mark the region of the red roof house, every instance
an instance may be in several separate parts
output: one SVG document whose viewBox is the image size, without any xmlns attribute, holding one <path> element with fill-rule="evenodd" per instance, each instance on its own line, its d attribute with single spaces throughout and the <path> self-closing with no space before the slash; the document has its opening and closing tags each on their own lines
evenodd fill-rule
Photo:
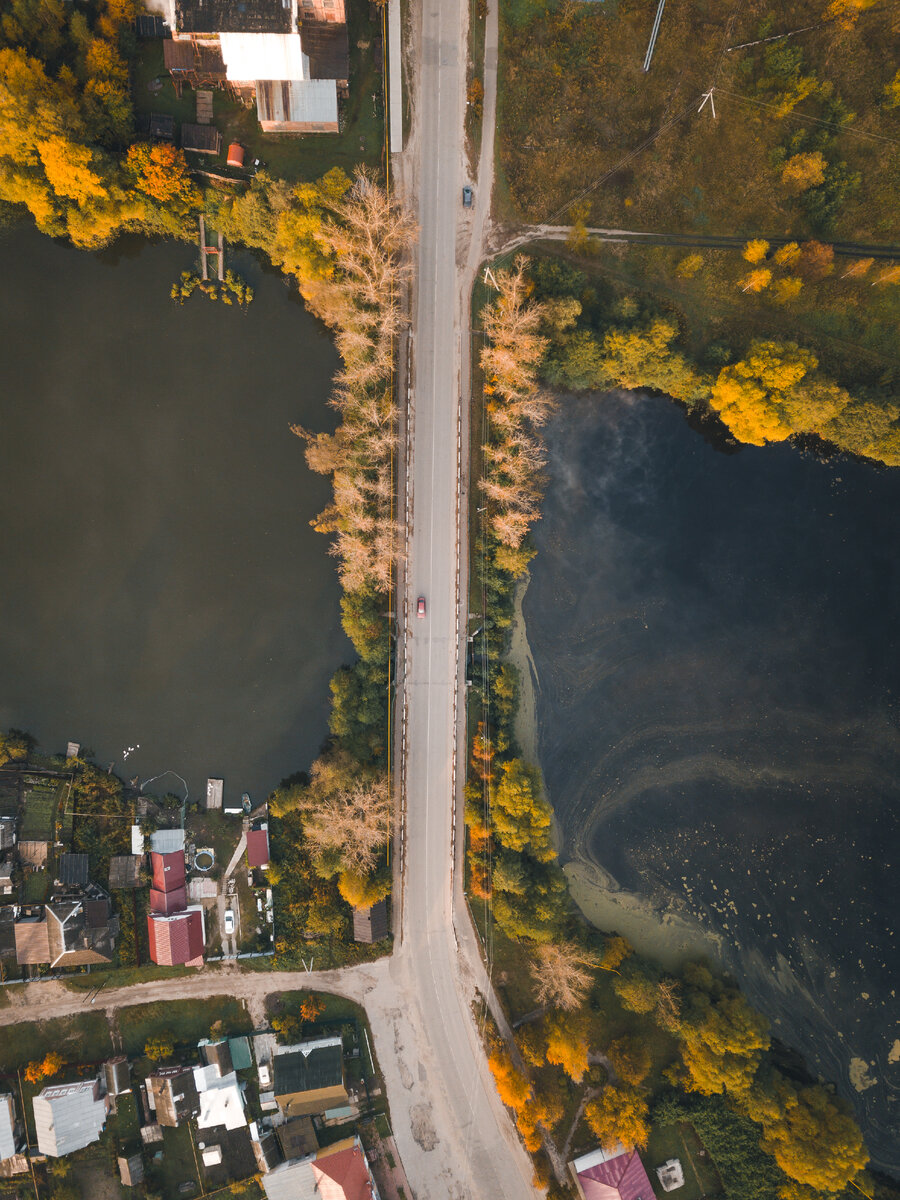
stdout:
<svg viewBox="0 0 900 1200">
<path fill-rule="evenodd" d="M 269 862 L 269 847 L 267 825 L 264 824 L 260 829 L 247 831 L 247 858 L 249 867 L 266 869 Z"/>
<path fill-rule="evenodd" d="M 151 888 L 150 893 L 150 903 L 152 912 L 166 915 L 185 910 L 187 899 L 186 886 L 182 886 L 172 891 L 167 892 Z"/>
<path fill-rule="evenodd" d="M 363 1151 L 357 1139 L 346 1139 L 334 1146 L 319 1151 L 310 1165 L 315 1179 L 316 1190 L 324 1200 L 373 1200 L 375 1193 Z"/>
<path fill-rule="evenodd" d="M 635 1149 L 624 1151 L 621 1146 L 609 1152 L 599 1149 L 569 1164 L 579 1195 L 585 1200 L 654 1200 L 654 1193 L 645 1169 Z"/>
<path fill-rule="evenodd" d="M 205 935 L 202 911 L 198 906 L 188 910 L 170 915 L 152 913 L 148 915 L 148 929 L 150 956 L 153 962 L 162 965 L 180 965 L 197 966 L 202 965 L 205 945 Z"/>
<path fill-rule="evenodd" d="M 151 852 L 152 881 L 151 885 L 153 889 L 164 892 L 172 891 L 184 886 L 185 882 L 185 861 L 183 851 L 168 853 Z"/>
</svg>

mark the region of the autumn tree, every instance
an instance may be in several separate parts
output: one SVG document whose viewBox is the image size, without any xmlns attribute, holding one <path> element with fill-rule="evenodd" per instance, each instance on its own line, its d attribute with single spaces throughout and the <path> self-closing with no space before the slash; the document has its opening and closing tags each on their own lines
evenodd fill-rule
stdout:
<svg viewBox="0 0 900 1200">
<path fill-rule="evenodd" d="M 146 143 L 136 143 L 129 148 L 126 158 L 126 167 L 134 177 L 137 188 L 161 204 L 175 204 L 185 209 L 198 205 L 201 200 L 200 194 L 191 181 L 188 172 L 188 165 L 183 151 L 173 146 L 161 143 L 150 145 Z"/>
<path fill-rule="evenodd" d="M 591 968 L 595 965 L 595 958 L 570 941 L 539 946 L 536 950 L 530 964 L 530 971 L 535 987 L 535 994 L 539 1004 L 568 1011 L 577 1009 L 583 1001 L 592 982 L 593 977 Z"/>
<path fill-rule="evenodd" d="M 801 255 L 800 245 L 796 242 L 788 242 L 776 250 L 773 256 L 774 262 L 779 266 L 787 268 L 793 267 L 798 261 Z"/>
<path fill-rule="evenodd" d="M 650 1053 L 645 1041 L 634 1036 L 624 1035 L 611 1043 L 607 1048 L 606 1053 L 614 1071 L 625 1084 L 636 1087 L 643 1083 L 650 1071 L 652 1063 Z"/>
<path fill-rule="evenodd" d="M 633 952 L 633 948 L 626 938 L 619 935 L 613 935 L 605 939 L 602 953 L 599 964 L 602 969 L 615 973 L 621 965 Z"/>
<path fill-rule="evenodd" d="M 824 180 L 827 163 L 823 154 L 818 151 L 799 153 L 788 158 L 782 167 L 781 180 L 787 191 L 794 195 L 799 195 L 814 186 L 821 184 Z"/>
<path fill-rule="evenodd" d="M 878 272 L 872 286 L 900 283 L 900 264 L 894 264 L 883 268 Z"/>
<path fill-rule="evenodd" d="M 36 1084 L 42 1080 L 56 1075 L 62 1068 L 64 1064 L 64 1060 L 61 1054 L 55 1051 L 49 1051 L 42 1060 L 31 1062 L 25 1067 L 24 1076 L 26 1081 L 32 1084 Z"/>
<path fill-rule="evenodd" d="M 800 274 L 809 279 L 822 279 L 834 270 L 834 252 L 833 247 L 815 240 L 811 240 L 802 244 L 796 266 Z"/>
<path fill-rule="evenodd" d="M 747 241 L 742 251 L 742 257 L 749 263 L 753 265 L 757 265 L 764 261 L 768 254 L 770 247 L 770 243 L 763 239 L 755 239 Z"/>
<path fill-rule="evenodd" d="M 773 290 L 776 303 L 783 304 L 787 304 L 798 298 L 802 290 L 803 282 L 799 277 L 793 276 L 787 276 L 776 280 Z"/>
<path fill-rule="evenodd" d="M 883 104 L 888 109 L 894 109 L 900 107 L 900 69 L 898 69 L 892 79 L 885 86 L 883 90 L 884 99 Z"/>
<path fill-rule="evenodd" d="M 648 1014 L 655 1010 L 657 1003 L 657 984 L 645 971 L 635 966 L 615 979 L 613 986 L 622 1006 L 633 1013 Z"/>
<path fill-rule="evenodd" d="M 722 369 L 712 389 L 710 403 L 734 435 L 741 441 L 757 445 L 786 439 L 794 432 L 815 431 L 815 418 L 805 409 L 804 400 L 807 393 L 801 386 L 816 368 L 817 360 L 811 353 L 790 342 L 755 341 L 743 359 Z"/>
<path fill-rule="evenodd" d="M 678 264 L 675 271 L 676 277 L 682 279 L 692 279 L 702 267 L 704 262 L 703 257 L 700 253 L 695 252 L 686 256 Z"/>
<path fill-rule="evenodd" d="M 549 862 L 556 856 L 550 838 L 552 811 L 544 795 L 539 770 L 520 759 L 511 759 L 503 764 L 501 777 L 494 790 L 492 810 L 493 829 L 506 848 L 520 851 L 527 850 L 538 862 Z"/>
<path fill-rule="evenodd" d="M 849 266 L 847 270 L 842 274 L 841 278 L 859 278 L 865 276 L 876 260 L 872 257 L 864 257 L 857 260 Z"/>
<path fill-rule="evenodd" d="M 557 1013 L 544 1018 L 544 1027 L 547 1047 L 546 1052 L 547 1062 L 560 1066 L 569 1078 L 576 1084 L 581 1081 L 589 1066 L 588 1057 L 590 1052 L 589 1039 L 589 1024 L 585 1014 Z"/>
<path fill-rule="evenodd" d="M 763 1126 L 762 1148 L 773 1156 L 784 1173 L 798 1184 L 821 1193 L 836 1194 L 852 1182 L 867 1165 L 868 1155 L 861 1132 L 847 1105 L 822 1085 L 799 1086 L 774 1070 L 746 1096 L 744 1108 L 749 1116 Z"/>
<path fill-rule="evenodd" d="M 823 14 L 826 20 L 835 20 L 845 29 L 851 29 L 856 23 L 861 13 L 873 5 L 876 0 L 830 0 Z"/>
<path fill-rule="evenodd" d="M 743 292 L 759 293 L 764 290 L 769 284 L 772 278 L 772 271 L 767 268 L 758 268 L 739 281 Z"/>
<path fill-rule="evenodd" d="M 304 832 L 312 850 L 325 870 L 355 871 L 363 875 L 371 873 L 387 843 L 390 832 L 391 802 L 390 781 L 386 775 L 362 770 L 346 755 L 339 755 L 319 760 L 312 766 L 310 784 L 297 800 L 302 816 Z"/>
<path fill-rule="evenodd" d="M 636 1147 L 641 1148 L 646 1146 L 649 1134 L 648 1103 L 645 1093 L 636 1088 L 607 1085 L 598 1098 L 589 1102 L 585 1108 L 585 1118 L 604 1150 L 610 1151 L 620 1144 L 628 1149 Z"/>
<path fill-rule="evenodd" d="M 690 964 L 685 970 L 686 997 L 680 1029 L 686 1089 L 708 1095 L 726 1092 L 734 1098 L 747 1095 L 769 1042 L 768 1021 L 752 1008 L 737 990 L 728 986 L 704 967 Z"/>
</svg>

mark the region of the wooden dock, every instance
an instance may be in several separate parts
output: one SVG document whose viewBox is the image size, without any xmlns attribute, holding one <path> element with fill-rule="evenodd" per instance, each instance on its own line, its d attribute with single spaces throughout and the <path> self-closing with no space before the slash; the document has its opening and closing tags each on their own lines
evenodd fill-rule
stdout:
<svg viewBox="0 0 900 1200">
<path fill-rule="evenodd" d="M 202 281 L 209 281 L 209 265 L 208 261 L 210 254 L 217 257 L 217 277 L 220 282 L 224 282 L 225 264 L 225 257 L 224 238 L 222 232 L 218 233 L 217 245 L 209 245 L 206 232 L 205 215 L 199 215 L 199 238 L 200 272 Z"/>
</svg>

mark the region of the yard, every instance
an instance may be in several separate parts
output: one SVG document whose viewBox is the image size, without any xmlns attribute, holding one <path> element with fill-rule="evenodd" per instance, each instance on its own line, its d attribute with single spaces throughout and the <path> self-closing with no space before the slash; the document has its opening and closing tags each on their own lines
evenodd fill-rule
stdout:
<svg viewBox="0 0 900 1200">
<path fill-rule="evenodd" d="M 681 1163 L 684 1175 L 684 1186 L 678 1190 L 679 1200 L 705 1200 L 725 1194 L 715 1166 L 692 1125 L 688 1122 L 682 1122 L 677 1125 L 657 1126 L 652 1127 L 646 1151 L 641 1155 L 658 1200 L 663 1200 L 668 1195 L 662 1187 L 656 1174 L 656 1169 L 670 1159 L 678 1159 Z"/>
<path fill-rule="evenodd" d="M 109 1057 L 113 1050 L 107 1021 L 103 1013 L 90 1012 L 43 1022 L 24 1022 L 11 1026 L 0 1026 L 0 1072 L 10 1073 L 32 1061 L 43 1058 L 49 1049 L 58 1050 L 68 1064 L 98 1063 Z"/>
<path fill-rule="evenodd" d="M 67 785 L 67 780 L 59 781 L 36 776 L 26 776 L 24 791 L 24 811 L 20 822 L 19 839 L 23 841 L 50 841 L 54 839 L 54 821 L 58 801 L 63 790 Z"/>
<path fill-rule="evenodd" d="M 206 999 L 202 1004 L 192 1001 L 174 1001 L 131 1007 L 118 1010 L 118 1026 L 124 1054 L 135 1057 L 142 1054 L 145 1044 L 151 1037 L 166 1036 L 177 1046 L 193 1046 L 202 1038 L 209 1037 L 213 1026 L 218 1021 L 222 1021 L 224 1030 L 231 1035 L 249 1032 L 252 1026 L 249 1016 L 240 1001 L 225 995 Z"/>
<path fill-rule="evenodd" d="M 381 166 L 384 141 L 384 109 L 380 39 L 380 21 L 370 21 L 368 0 L 352 0 L 348 5 L 350 60 L 350 97 L 343 102 L 341 134 L 266 134 L 259 128 L 255 105 L 248 109 L 217 89 L 213 93 L 214 123 L 222 133 L 221 155 L 190 155 L 194 167 L 242 179 L 246 175 L 228 169 L 225 162 L 228 143 L 236 140 L 247 150 L 247 159 L 261 158 L 270 174 L 290 181 L 315 180 L 334 166 L 341 167 L 349 174 L 359 162 L 375 167 Z M 196 97 L 192 90 L 184 87 L 180 99 L 176 94 L 170 77 L 164 73 L 162 41 L 140 41 L 133 77 L 133 95 L 138 125 L 152 112 L 173 115 L 177 124 L 196 121 Z M 163 85 L 157 92 L 149 90 L 157 81 Z"/>
</svg>

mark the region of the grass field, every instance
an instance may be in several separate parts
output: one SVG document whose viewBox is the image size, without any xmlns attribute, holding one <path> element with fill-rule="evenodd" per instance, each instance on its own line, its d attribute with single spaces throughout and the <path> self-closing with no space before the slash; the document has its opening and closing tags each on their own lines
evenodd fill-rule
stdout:
<svg viewBox="0 0 900 1200">
<path fill-rule="evenodd" d="M 107 1020 L 103 1013 L 91 1012 L 81 1015 L 42 1022 L 22 1022 L 12 1026 L 0 1026 L 0 1071 L 8 1073 L 44 1056 L 50 1048 L 58 1050 L 68 1064 L 99 1063 L 113 1052 Z"/>
<path fill-rule="evenodd" d="M 714 1165 L 690 1122 L 682 1122 L 677 1125 L 652 1127 L 646 1151 L 643 1156 L 657 1200 L 664 1200 L 667 1195 L 656 1176 L 655 1169 L 670 1159 L 678 1159 L 681 1163 L 684 1175 L 684 1187 L 678 1190 L 679 1200 L 703 1200 L 724 1195 L 722 1182 Z"/>
<path fill-rule="evenodd" d="M 166 1035 L 177 1046 L 193 1045 L 202 1038 L 209 1036 L 212 1026 L 219 1020 L 223 1021 L 225 1030 L 232 1035 L 249 1032 L 253 1027 L 248 1014 L 239 1001 L 229 996 L 219 996 L 206 999 L 201 1003 L 193 1001 L 170 1001 L 126 1008 L 118 1010 L 118 1025 L 125 1053 L 131 1057 L 142 1054 L 146 1042 L 152 1037 Z"/>
<path fill-rule="evenodd" d="M 54 819 L 61 788 L 65 785 L 35 777 L 36 782 L 26 785 L 24 793 L 24 812 L 20 823 L 19 840 L 52 840 L 54 835 Z"/>
</svg>

